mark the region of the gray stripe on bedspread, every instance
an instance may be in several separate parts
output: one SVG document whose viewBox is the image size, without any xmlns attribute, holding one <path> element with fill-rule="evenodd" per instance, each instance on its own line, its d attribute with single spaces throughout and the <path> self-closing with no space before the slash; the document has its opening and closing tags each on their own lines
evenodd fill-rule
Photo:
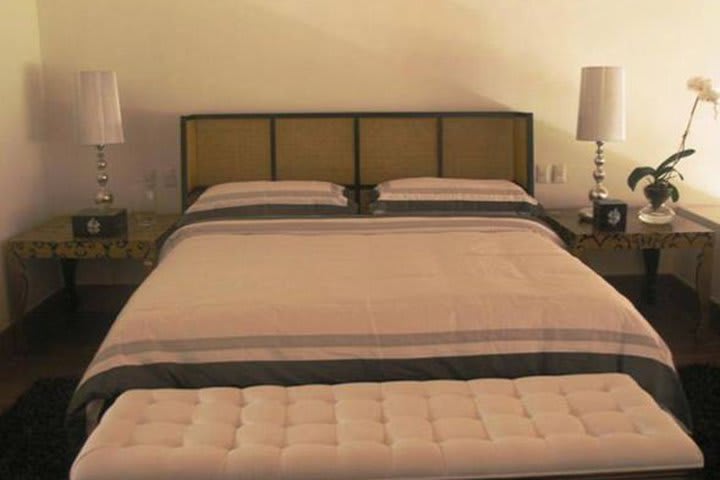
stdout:
<svg viewBox="0 0 720 480">
<path fill-rule="evenodd" d="M 664 407 L 690 430 L 691 426 L 690 412 L 678 376 L 672 368 L 651 359 L 626 355 L 587 353 L 542 352 L 521 354 L 423 358 L 330 360 L 324 361 L 252 361 L 187 364 L 161 363 L 137 366 L 123 366 L 97 374 L 79 385 L 68 408 L 67 423 L 81 422 L 83 415 L 82 407 L 93 398 L 111 401 L 124 391 L 141 388 L 197 388 L 221 386 L 246 387 L 256 385 L 279 385 L 328 384 L 406 380 L 437 380 L 446 379 L 467 380 L 475 378 L 515 378 L 536 375 L 562 375 L 566 374 L 619 372 L 629 374 Z"/>
<path fill-rule="evenodd" d="M 518 220 L 539 226 L 545 229 L 550 229 L 542 221 L 529 217 L 490 217 L 494 224 L 483 224 L 478 221 L 484 217 L 454 217 L 446 218 L 433 216 L 433 220 L 430 224 L 425 220 L 421 220 L 402 218 L 396 221 L 387 220 L 360 223 L 346 222 L 339 223 L 331 222 L 319 222 L 311 224 L 291 218 L 276 218 L 277 222 L 266 222 L 259 230 L 256 224 L 246 224 L 242 222 L 234 224 L 208 224 L 198 225 L 203 228 L 194 234 L 221 233 L 239 233 L 248 235 L 289 234 L 307 235 L 324 234 L 329 232 L 354 234 L 358 233 L 373 234 L 397 233 L 401 231 L 409 233 L 428 232 L 438 232 L 442 233 L 470 228 L 478 228 L 488 232 L 491 227 L 493 232 L 512 230 L 517 230 L 519 225 Z M 375 217 L 349 216 L 345 219 L 377 218 Z M 247 220 L 262 220 L 256 218 Z"/>
<path fill-rule="evenodd" d="M 453 200 L 434 201 L 424 200 L 379 200 L 371 203 L 371 212 L 376 215 L 420 215 L 427 214 L 495 216 L 537 217 L 542 211 L 541 207 L 527 202 L 509 201 L 475 201 Z"/>
<path fill-rule="evenodd" d="M 165 253 L 183 240 L 201 235 L 224 234 L 263 235 L 294 235 L 311 236 L 331 233 L 344 234 L 360 234 L 369 235 L 393 233 L 443 233 L 450 231 L 473 229 L 488 231 L 489 225 L 478 222 L 484 217 L 434 217 L 431 226 L 425 221 L 400 217 L 399 221 L 388 221 L 389 217 L 384 217 L 378 222 L 355 223 L 351 221 L 338 223 L 328 221 L 308 223 L 294 218 L 275 218 L 263 223 L 262 228 L 253 222 L 218 223 L 206 222 L 210 220 L 230 220 L 230 217 L 218 215 L 215 219 L 211 216 L 204 218 L 189 218 L 179 222 L 176 228 L 164 238 L 162 248 Z M 517 231 L 520 220 L 537 232 L 543 231 L 549 238 L 554 238 L 554 233 L 541 220 L 531 217 L 487 217 L 496 223 L 492 224 L 493 232 L 508 231 Z M 339 217 L 335 217 L 350 220 L 365 217 L 355 216 Z M 245 218 L 249 220 L 262 220 L 258 218 Z M 195 214 L 185 215 L 189 217 Z M 195 212 L 199 214 L 206 212 Z"/>
<path fill-rule="evenodd" d="M 447 344 L 480 343 L 502 341 L 512 342 L 519 341 L 539 341 L 588 342 L 626 345 L 630 344 L 643 346 L 660 350 L 654 339 L 641 335 L 601 330 L 579 329 L 504 329 L 496 330 L 420 333 L 414 334 L 358 335 L 294 335 L 248 336 L 201 338 L 186 340 L 140 341 L 111 345 L 98 353 L 93 362 L 97 363 L 118 355 L 138 354 L 153 351 L 170 351 L 179 352 L 277 347 L 290 348 L 359 347 L 375 346 L 385 348 Z"/>
</svg>

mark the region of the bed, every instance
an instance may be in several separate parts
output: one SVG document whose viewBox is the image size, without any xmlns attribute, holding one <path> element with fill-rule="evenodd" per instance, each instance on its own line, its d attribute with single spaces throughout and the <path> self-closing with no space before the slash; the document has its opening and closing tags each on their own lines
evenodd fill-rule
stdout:
<svg viewBox="0 0 720 480">
<path fill-rule="evenodd" d="M 533 194 L 532 114 L 513 112 L 436 112 L 418 113 L 194 115 L 181 118 L 183 207 L 188 207 L 198 191 L 214 185 L 240 181 L 312 180 L 333 182 L 344 187 L 360 215 L 342 212 L 296 215 L 291 212 L 187 216 L 165 242 L 158 266 L 127 303 L 81 380 L 68 411 L 71 420 L 88 414 L 89 425 L 121 392 L 141 388 L 196 388 L 216 386 L 294 385 L 396 380 L 467 379 L 482 377 L 516 378 L 531 375 L 609 372 L 628 373 L 685 426 L 691 426 L 687 405 L 667 346 L 631 303 L 565 250 L 553 232 L 531 215 L 368 215 L 376 184 L 401 177 L 450 177 L 509 180 Z"/>
</svg>

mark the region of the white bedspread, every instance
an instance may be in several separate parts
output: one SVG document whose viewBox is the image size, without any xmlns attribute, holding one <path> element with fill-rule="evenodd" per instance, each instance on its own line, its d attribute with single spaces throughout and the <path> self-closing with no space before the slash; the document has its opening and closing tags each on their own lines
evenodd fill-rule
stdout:
<svg viewBox="0 0 720 480">
<path fill-rule="evenodd" d="M 671 356 L 664 342 L 629 302 L 601 278 L 564 250 L 549 229 L 529 219 L 439 218 L 305 219 L 207 222 L 182 228 L 167 242 L 161 263 L 126 305 L 86 373 L 85 379 L 116 367 L 156 363 L 187 363 L 451 357 L 540 352 L 583 352 L 644 357 L 672 367 Z"/>
</svg>

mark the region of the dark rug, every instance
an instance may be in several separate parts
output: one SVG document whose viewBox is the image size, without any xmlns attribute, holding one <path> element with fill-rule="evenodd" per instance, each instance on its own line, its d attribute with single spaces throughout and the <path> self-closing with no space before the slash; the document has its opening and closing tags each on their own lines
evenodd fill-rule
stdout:
<svg viewBox="0 0 720 480">
<path fill-rule="evenodd" d="M 720 368 L 701 365 L 693 365 L 678 369 L 691 408 L 694 426 L 693 438 L 703 452 L 705 459 L 704 479 L 720 480 Z"/>
<path fill-rule="evenodd" d="M 14 405 L 0 417 L 0 480 L 63 480 L 68 478 L 68 473 L 73 460 L 77 453 L 77 448 L 70 448 L 64 423 L 65 411 L 79 378 L 52 378 L 38 381 L 18 399 Z"/>
<path fill-rule="evenodd" d="M 78 379 L 74 378 L 55 378 L 37 381 L 12 407 L 0 417 L 0 480 L 66 480 L 73 460 L 77 453 L 77 448 L 69 446 L 64 424 L 64 413 Z M 703 478 L 716 480 L 720 479 L 720 368 L 697 365 L 680 369 L 680 374 L 692 410 L 695 427 L 694 438 L 704 453 L 706 465 Z"/>
</svg>

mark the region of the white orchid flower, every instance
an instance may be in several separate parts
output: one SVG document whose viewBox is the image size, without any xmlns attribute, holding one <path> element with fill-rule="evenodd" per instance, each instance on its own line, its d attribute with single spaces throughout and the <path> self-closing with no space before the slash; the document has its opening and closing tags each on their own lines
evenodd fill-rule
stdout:
<svg viewBox="0 0 720 480">
<path fill-rule="evenodd" d="M 712 80 L 709 78 L 698 76 L 696 76 L 689 79 L 687 83 L 688 88 L 693 91 L 700 92 L 706 91 L 712 89 Z"/>
<path fill-rule="evenodd" d="M 666 159 L 656 168 L 646 166 L 635 168 L 630 174 L 627 181 L 629 187 L 634 190 L 638 182 L 644 178 L 650 179 L 650 184 L 661 184 L 669 187 L 672 201 L 679 201 L 679 191 L 670 181 L 676 178 L 682 179 L 682 175 L 675 167 L 681 159 L 694 154 L 695 150 L 685 148 L 686 142 L 698 104 L 702 101 L 713 105 L 715 115 L 717 119 L 720 103 L 720 92 L 714 89 L 710 78 L 697 76 L 690 78 L 687 82 L 687 87 L 696 93 L 687 124 L 681 138 L 680 145 L 676 153 Z"/>
</svg>

